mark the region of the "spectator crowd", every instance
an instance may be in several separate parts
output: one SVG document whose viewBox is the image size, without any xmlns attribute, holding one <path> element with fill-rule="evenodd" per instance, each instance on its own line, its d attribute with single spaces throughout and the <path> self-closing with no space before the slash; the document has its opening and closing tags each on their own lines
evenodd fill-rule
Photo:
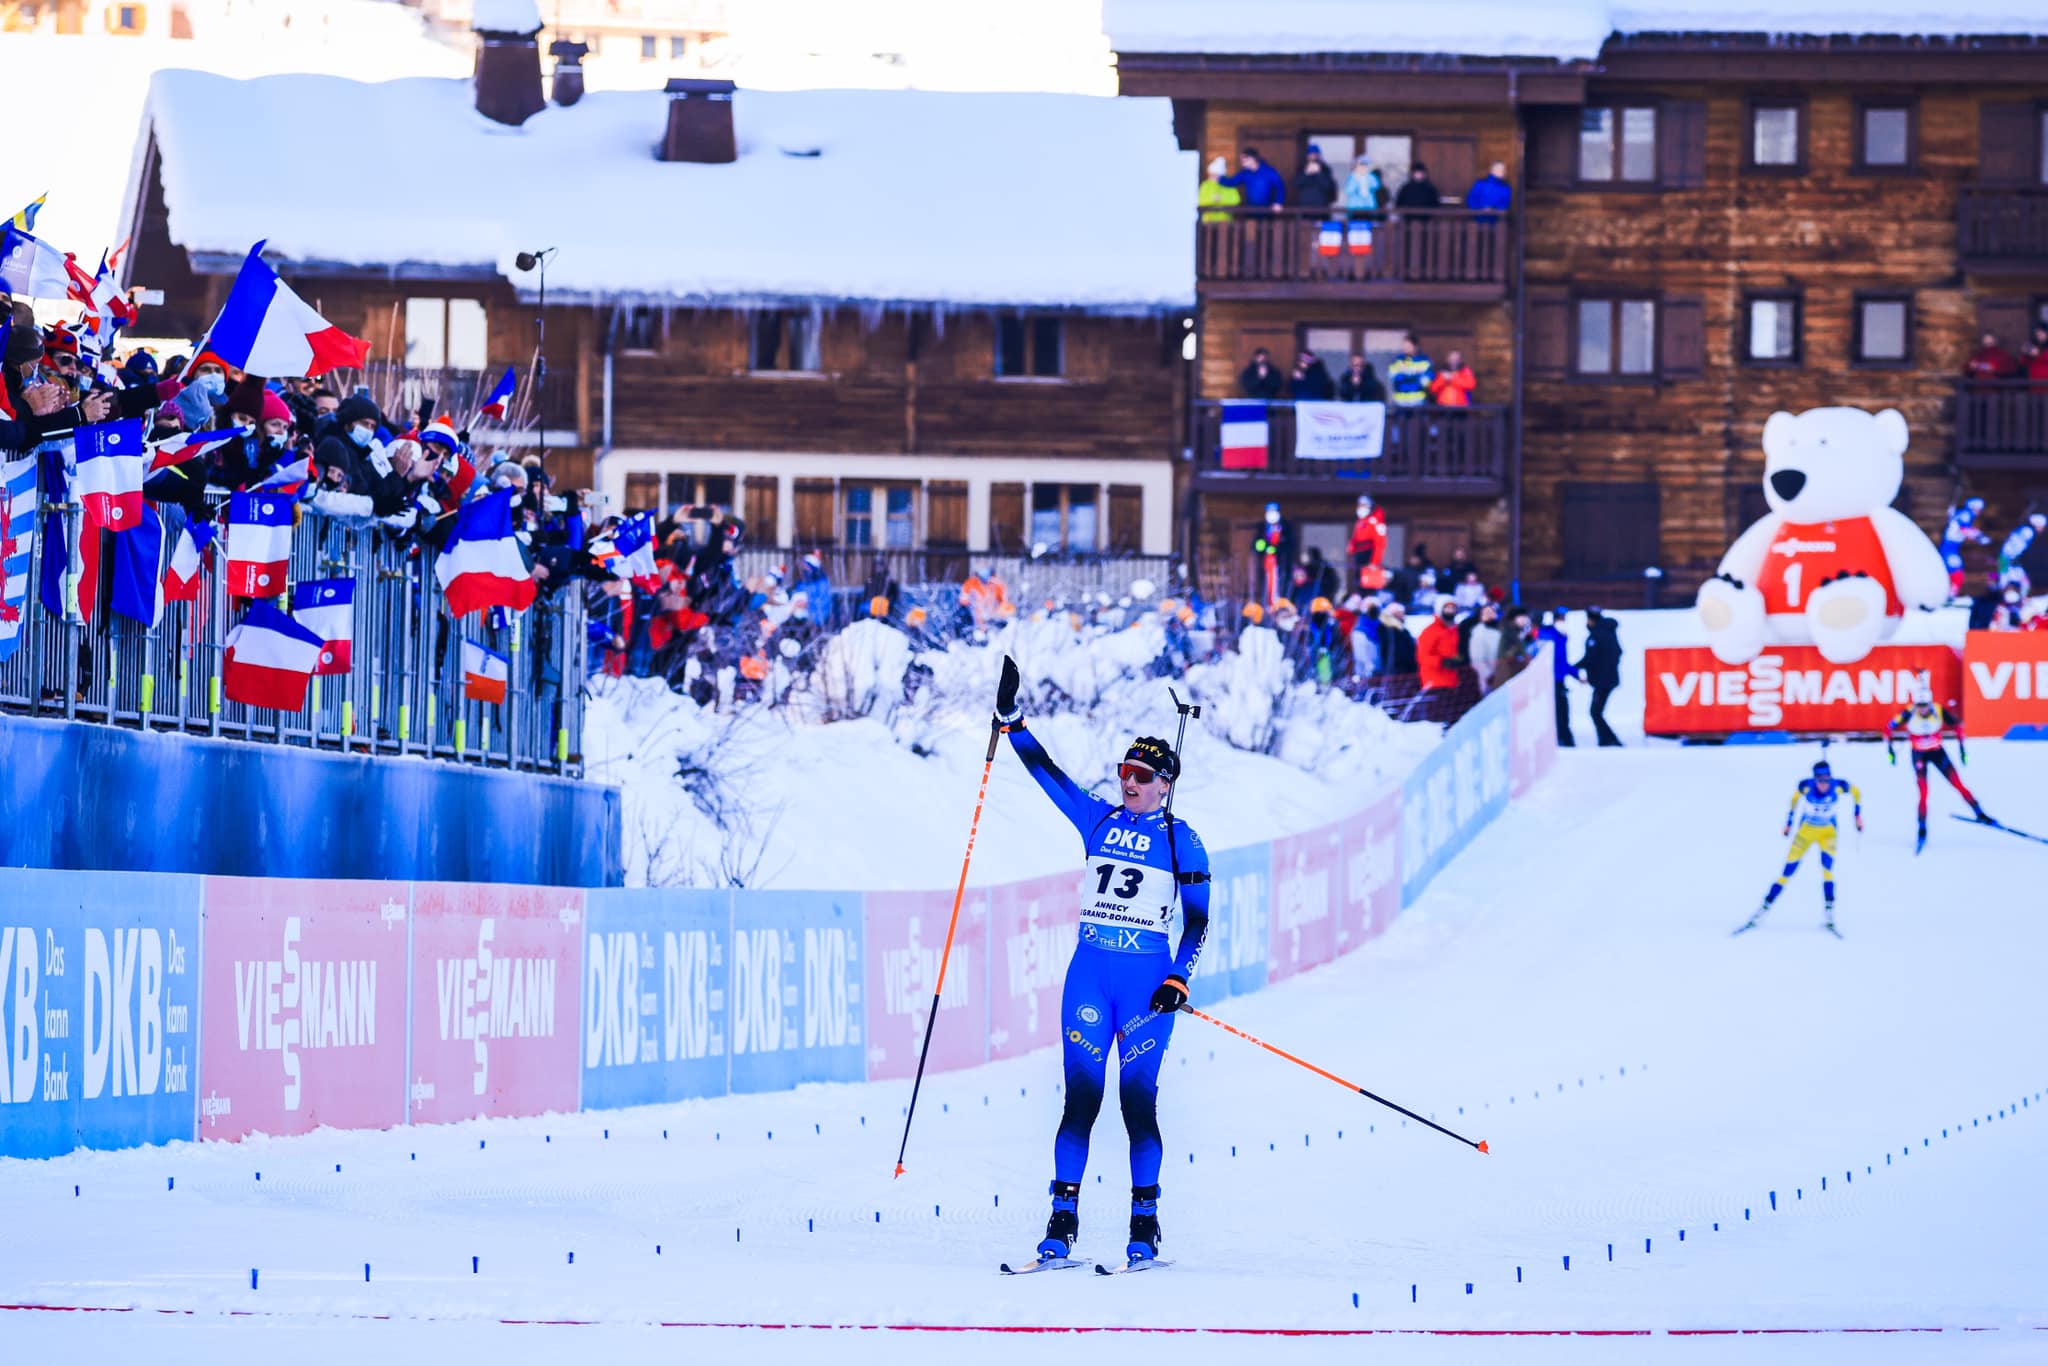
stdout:
<svg viewBox="0 0 2048 1366">
<path fill-rule="evenodd" d="M 1314 352 L 1304 348 L 1298 352 L 1291 371 L 1283 374 L 1266 347 L 1257 347 L 1237 379 L 1241 395 L 1270 402 L 1289 401 L 1385 402 L 1395 409 L 1466 408 L 1473 403 L 1478 380 L 1459 348 L 1448 349 L 1441 366 L 1427 354 L 1419 335 L 1406 333 L 1383 381 L 1369 357 L 1353 352 L 1343 373 L 1333 379 L 1325 362 Z"/>
</svg>

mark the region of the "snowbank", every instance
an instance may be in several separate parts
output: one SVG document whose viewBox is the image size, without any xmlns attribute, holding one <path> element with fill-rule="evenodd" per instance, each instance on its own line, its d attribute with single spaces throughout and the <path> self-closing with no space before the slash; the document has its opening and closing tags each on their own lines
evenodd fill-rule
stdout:
<svg viewBox="0 0 2048 1366">
<path fill-rule="evenodd" d="M 821 655 L 813 680 L 781 708 L 752 703 L 722 712 L 708 711 L 651 679 L 600 679 L 586 715 L 584 745 L 589 776 L 623 787 L 625 857 L 630 885 L 742 885 L 775 888 L 923 889 L 952 885 L 987 745 L 989 708 L 1004 647 L 1020 660 L 1032 728 L 1075 780 L 1110 794 L 1115 763 L 1135 734 L 1174 735 L 1170 686 L 1205 709 L 1188 730 L 1177 809 L 1212 847 L 1230 847 L 1309 829 L 1356 810 L 1397 782 L 1437 741 L 1439 726 L 1396 723 L 1375 707 L 1292 683 L 1270 632 L 1251 632 L 1252 645 L 1170 679 L 1149 676 L 1165 635 L 1150 618 L 1122 630 L 1087 636 L 1062 617 L 1020 622 L 999 637 L 1000 648 L 963 644 L 913 655 L 903 634 L 878 622 L 861 622 L 835 638 Z M 1075 836 L 1005 748 L 999 752 L 970 880 L 983 886 L 1062 870 L 1072 863 Z M 931 671 L 906 702 L 903 676 L 913 663 Z M 778 662 L 771 689 L 790 680 Z"/>
<path fill-rule="evenodd" d="M 547 276 L 551 297 L 635 298 L 675 304 L 822 300 L 971 306 L 1036 305 L 1136 313 L 1191 305 L 1194 294 L 1189 209 L 1196 172 L 1192 153 L 1177 151 L 1169 100 L 917 91 L 739 91 L 733 100 L 739 160 L 727 165 L 663 163 L 654 156 L 667 124 L 668 98 L 659 92 L 592 92 L 571 109 L 549 106 L 516 130 L 478 116 L 469 81 L 412 79 L 375 83 L 311 74 L 242 80 L 190 72 L 162 72 L 151 86 L 144 133 L 156 136 L 171 239 L 189 251 L 239 256 L 261 238 L 284 260 L 382 269 L 402 264 L 499 271 L 522 288 L 538 283 L 512 257 L 540 242 L 560 248 Z M 476 190 L 438 198 L 429 218 L 406 196 L 378 196 L 335 213 L 332 160 L 301 151 L 328 144 L 339 127 L 361 148 L 405 147 L 410 161 Z M 221 174 L 220 129 L 236 128 L 239 159 L 265 169 L 260 177 Z M 1031 212 L 1028 205 L 1070 204 L 1086 181 L 1086 211 Z"/>
</svg>

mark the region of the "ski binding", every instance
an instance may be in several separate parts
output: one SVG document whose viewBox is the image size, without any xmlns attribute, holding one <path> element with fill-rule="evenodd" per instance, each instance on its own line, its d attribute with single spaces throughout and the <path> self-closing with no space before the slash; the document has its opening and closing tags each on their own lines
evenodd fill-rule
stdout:
<svg viewBox="0 0 2048 1366">
<path fill-rule="evenodd" d="M 1126 1274 L 1154 1267 L 1165 1267 L 1173 1265 L 1172 1259 L 1140 1258 L 1122 1265 L 1113 1267 L 1099 1263 L 1095 1265 L 1096 1274 L 1106 1276 Z"/>
<path fill-rule="evenodd" d="M 1000 1265 L 1001 1274 L 1016 1276 L 1026 1275 L 1042 1272 L 1077 1268 L 1087 1265 L 1086 1261 L 1069 1257 L 1051 1257 L 1016 1268 L 1006 1263 Z"/>
</svg>

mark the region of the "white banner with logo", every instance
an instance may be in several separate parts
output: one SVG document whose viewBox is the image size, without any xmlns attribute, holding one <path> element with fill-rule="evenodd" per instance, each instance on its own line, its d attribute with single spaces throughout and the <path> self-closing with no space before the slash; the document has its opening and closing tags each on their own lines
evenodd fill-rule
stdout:
<svg viewBox="0 0 2048 1366">
<path fill-rule="evenodd" d="M 1297 459 L 1317 459 L 1340 460 L 1377 458 L 1382 456 L 1387 405 L 1380 402 L 1353 403 L 1320 401 L 1304 401 L 1295 403 L 1296 428 L 1294 454 Z"/>
</svg>

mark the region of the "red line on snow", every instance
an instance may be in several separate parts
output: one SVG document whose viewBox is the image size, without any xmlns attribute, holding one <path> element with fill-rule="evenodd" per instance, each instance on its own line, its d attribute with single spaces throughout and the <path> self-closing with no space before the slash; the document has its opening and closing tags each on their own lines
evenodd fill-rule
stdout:
<svg viewBox="0 0 2048 1366">
<path fill-rule="evenodd" d="M 820 1323 L 729 1321 L 661 1321 L 637 1324 L 630 1320 L 524 1319 L 469 1320 L 507 1326 L 597 1327 L 602 1326 L 649 1326 L 670 1329 L 824 1332 L 904 1332 L 927 1333 L 1196 1335 L 1326 1338 L 1385 1336 L 1478 1337 L 1614 1337 L 1770 1335 L 1925 1334 L 1995 1332 L 1996 1326 L 1935 1326 L 1630 1329 L 1554 1328 L 1504 1329 L 1416 1328 L 1310 1328 L 1288 1327 L 1102 1325 L 1000 1325 L 888 1323 Z M 0 1312 L 97 1314 L 151 1313 L 186 1317 L 206 1316 L 207 1311 L 185 1308 L 43 1304 L 0 1304 Z M 459 1322 L 464 1320 L 428 1315 L 315 1314 L 264 1310 L 221 1310 L 222 1317 L 323 1318 L 385 1322 Z M 2037 1325 L 2035 1331 L 2048 1331 L 2048 1325 Z"/>
</svg>

